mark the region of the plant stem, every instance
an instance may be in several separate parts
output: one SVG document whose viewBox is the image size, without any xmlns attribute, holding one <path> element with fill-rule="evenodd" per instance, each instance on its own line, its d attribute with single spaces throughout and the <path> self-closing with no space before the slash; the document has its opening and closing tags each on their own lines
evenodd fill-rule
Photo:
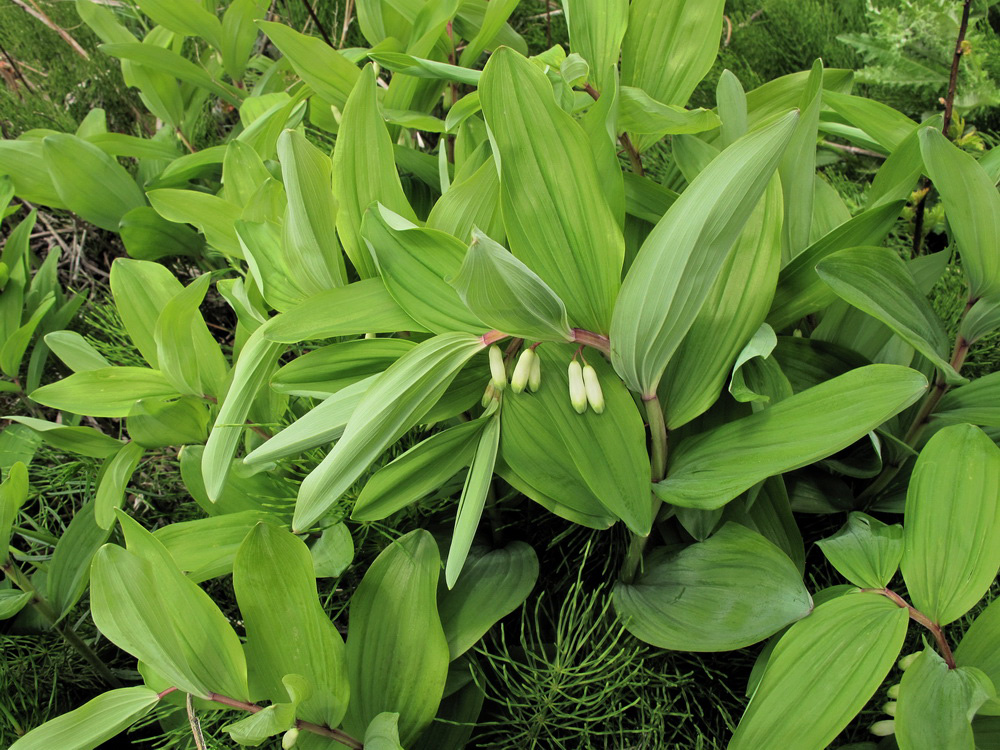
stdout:
<svg viewBox="0 0 1000 750">
<path fill-rule="evenodd" d="M 295 727 L 325 737 L 334 739 L 352 750 L 363 750 L 363 743 L 340 730 L 302 720 L 296 720 Z M 247 702 L 242 701 L 212 692 L 205 697 L 209 700 L 229 707 L 254 713 L 261 711 L 263 707 Z"/>
<path fill-rule="evenodd" d="M 944 635 L 942 628 L 925 614 L 915 608 L 896 593 L 886 588 L 879 589 L 861 589 L 862 592 L 878 594 L 884 596 L 901 608 L 906 609 L 910 618 L 924 627 L 932 634 L 942 656 L 950 669 L 955 669 L 956 665 L 952 651 Z"/>
<path fill-rule="evenodd" d="M 88 662 L 107 684 L 115 688 L 121 688 L 122 684 L 97 654 L 76 632 L 71 626 L 61 623 L 59 616 L 51 604 L 38 590 L 20 568 L 8 557 L 0 567 L 8 579 L 22 591 L 31 595 L 30 603 L 55 631 Z"/>
<path fill-rule="evenodd" d="M 589 331 L 584 329 L 572 328 L 573 337 L 573 341 L 584 346 L 588 346 L 599 350 L 606 356 L 610 357 L 610 342 L 607 336 Z"/>
<path fill-rule="evenodd" d="M 668 443 L 667 431 L 662 409 L 658 398 L 655 394 L 652 398 L 643 399 L 650 431 L 651 482 L 657 482 L 663 479 L 666 474 Z M 620 579 L 627 583 L 633 582 L 641 569 L 644 552 L 649 540 L 649 535 L 643 536 L 632 533 Z M 654 521 L 662 502 L 651 492 L 652 514 Z"/>
<path fill-rule="evenodd" d="M 632 171 L 640 176 L 646 176 L 640 154 L 626 133 L 622 133 L 619 139 L 628 156 L 631 165 Z M 585 84 L 584 89 L 595 101 L 599 99 L 600 93 L 591 84 Z"/>
</svg>

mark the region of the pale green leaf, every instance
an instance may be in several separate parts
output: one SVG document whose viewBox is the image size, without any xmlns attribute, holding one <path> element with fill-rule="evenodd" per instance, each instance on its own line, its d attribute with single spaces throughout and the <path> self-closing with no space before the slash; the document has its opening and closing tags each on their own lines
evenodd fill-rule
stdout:
<svg viewBox="0 0 1000 750">
<path fill-rule="evenodd" d="M 116 308 L 129 335 L 136 347 L 149 364 L 154 368 L 158 366 L 157 346 L 155 338 L 156 323 L 160 314 L 169 301 L 177 296 L 185 288 L 165 266 L 154 262 L 118 258 L 111 265 L 110 284 Z"/>
<path fill-rule="evenodd" d="M 973 667 L 983 671 L 995 685 L 1000 681 L 1000 600 L 994 600 L 974 620 L 954 652 L 955 661 L 959 667 Z M 980 708 L 980 714 L 992 716 L 1000 716 L 1000 700 L 993 698 Z"/>
<path fill-rule="evenodd" d="M 618 63 L 622 42 L 628 24 L 628 0 L 567 0 L 563 3 L 572 51 L 581 55 L 590 64 L 592 84 L 601 92 L 615 84 L 610 72 Z"/>
<path fill-rule="evenodd" d="M 276 22 L 257 21 L 257 24 L 289 61 L 297 74 L 315 91 L 338 107 L 343 108 L 360 74 L 357 68 L 342 55 L 319 38 L 302 34 L 287 26 Z"/>
<path fill-rule="evenodd" d="M 31 429 L 46 443 L 59 450 L 95 458 L 106 458 L 116 453 L 122 446 L 122 442 L 102 433 L 91 427 L 65 425 L 34 418 L 8 415 L 3 418 L 22 424 Z"/>
<path fill-rule="evenodd" d="M 145 451 L 138 443 L 130 442 L 124 445 L 116 455 L 108 459 L 103 469 L 96 493 L 94 514 L 97 525 L 104 529 L 110 529 L 115 520 L 115 510 L 121 507 L 124 500 L 125 489 Z"/>
<path fill-rule="evenodd" d="M 888 525 L 861 512 L 852 512 L 843 528 L 832 536 L 819 540 L 817 544 L 831 564 L 851 583 L 862 588 L 885 588 L 897 571 L 903 550 L 903 528 L 900 524 Z"/>
<path fill-rule="evenodd" d="M 95 417 L 111 417 L 120 418 L 128 416 L 134 403 L 138 399 L 180 395 L 160 371 L 141 367 L 109 367 L 75 373 L 61 380 L 37 389 L 31 393 L 31 400 L 48 407 Z"/>
</svg>

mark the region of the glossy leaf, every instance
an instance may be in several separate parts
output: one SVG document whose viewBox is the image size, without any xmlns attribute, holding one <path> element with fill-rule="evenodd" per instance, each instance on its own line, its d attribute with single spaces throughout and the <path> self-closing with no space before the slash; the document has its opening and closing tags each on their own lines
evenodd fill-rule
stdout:
<svg viewBox="0 0 1000 750">
<path fill-rule="evenodd" d="M 946 625 L 964 614 L 981 599 L 995 579 L 1000 568 L 1000 504 L 996 501 L 1000 490 L 1000 450 L 986 434 L 974 426 L 963 424 L 943 428 L 930 439 L 922 450 L 913 470 L 906 499 L 904 542 L 901 569 L 914 606 L 940 625 Z"/>
<path fill-rule="evenodd" d="M 848 593 L 818 606 L 812 614 L 795 624 L 782 636 L 769 660 L 760 683 L 729 745 L 729 750 L 756 750 L 767 747 L 794 747 L 800 750 L 824 750 L 865 705 L 885 678 L 898 656 L 906 634 L 908 613 L 883 597 L 874 594 Z"/>
<path fill-rule="evenodd" d="M 15 194 L 31 202 L 55 208 L 67 208 L 56 189 L 48 170 L 41 141 L 19 140 L 0 140 L 0 172 L 10 175 L 15 184 Z"/>
<path fill-rule="evenodd" d="M 829 562 L 851 583 L 862 588 L 885 588 L 898 569 L 903 550 L 903 528 L 900 524 L 888 525 L 861 512 L 852 512 L 843 528 L 835 534 L 817 542 Z"/>
<path fill-rule="evenodd" d="M 797 115 L 789 114 L 771 126 L 748 134 L 726 149 L 702 172 L 660 220 L 642 246 L 627 275 L 616 308 L 611 330 L 612 358 L 615 368 L 631 389 L 652 396 L 664 370 L 698 314 L 732 248 L 760 200 L 777 165 L 783 149 L 794 130 Z"/>
<path fill-rule="evenodd" d="M 843 449 L 921 397 L 928 387 L 923 375 L 908 368 L 891 365 L 872 365 L 857 369 L 785 399 L 767 409 L 728 423 L 682 441 L 673 453 L 666 480 L 654 485 L 654 491 L 664 501 L 684 507 L 709 508 L 720 507 L 764 478 L 807 465 Z M 813 428 L 819 421 L 825 426 L 821 432 Z"/>
<path fill-rule="evenodd" d="M 343 726 L 351 736 L 361 736 L 370 722 L 381 713 L 389 711 L 399 714 L 400 739 L 404 746 L 412 742 L 433 720 L 443 694 L 449 661 L 448 645 L 439 618 L 436 597 L 440 560 L 434 540 L 426 530 L 415 530 L 393 542 L 372 564 L 351 599 L 347 645 L 348 672 L 351 688 L 351 700 Z"/>
<path fill-rule="evenodd" d="M 16 615 L 30 602 L 32 595 L 30 592 L 22 592 L 12 589 L 0 589 L 0 620 L 6 620 L 12 618 Z"/>
<path fill-rule="evenodd" d="M 262 522 L 254 528 L 240 547 L 234 563 L 233 584 L 247 631 L 247 655 L 251 670 L 250 677 L 251 694 L 277 703 L 285 700 L 286 690 L 281 678 L 290 673 L 304 676 L 310 690 L 297 709 L 299 717 L 313 722 L 336 727 L 344 717 L 349 699 L 347 664 L 343 641 L 322 607 L 317 594 L 312 558 L 306 544 L 288 532 Z"/>
<path fill-rule="evenodd" d="M 758 642 L 810 613 L 812 601 L 794 564 L 780 549 L 759 534 L 739 524 L 728 524 L 706 541 L 692 545 L 673 557 L 651 560 L 634 584 L 618 583 L 614 592 L 615 609 L 629 631 L 639 639 L 661 648 L 689 651 L 721 651 L 738 649 Z"/>
<path fill-rule="evenodd" d="M 159 700 L 158 694 L 149 688 L 141 686 L 114 690 L 101 694 L 79 708 L 55 718 L 29 732 L 11 745 L 11 750 L 94 750 L 129 727 L 152 710 Z"/>
</svg>

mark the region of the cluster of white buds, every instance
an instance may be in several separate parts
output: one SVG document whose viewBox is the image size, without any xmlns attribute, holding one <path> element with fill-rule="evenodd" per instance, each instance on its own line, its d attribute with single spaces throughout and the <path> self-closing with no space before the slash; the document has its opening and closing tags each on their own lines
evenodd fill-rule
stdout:
<svg viewBox="0 0 1000 750">
<path fill-rule="evenodd" d="M 541 374 L 540 365 L 540 359 L 534 349 L 529 347 L 522 352 L 514 369 L 511 380 L 511 386 L 514 393 L 521 393 L 527 388 L 532 392 L 536 392 L 540 385 Z"/>
<path fill-rule="evenodd" d="M 900 684 L 896 683 L 887 688 L 887 696 L 890 700 L 883 704 L 881 711 L 891 717 L 896 717 L 900 688 Z M 868 729 L 872 734 L 878 736 L 889 736 L 895 734 L 895 720 L 893 718 L 876 722 Z M 919 655 L 918 652 L 906 655 L 899 660 L 897 665 L 901 671 L 906 671 L 913 663 Z"/>
<path fill-rule="evenodd" d="M 601 386 L 595 369 L 589 364 L 583 365 L 574 357 L 571 361 L 568 368 L 569 392 L 571 404 L 577 413 L 584 414 L 589 406 L 595 413 L 600 414 L 604 411 L 605 403 Z"/>
</svg>

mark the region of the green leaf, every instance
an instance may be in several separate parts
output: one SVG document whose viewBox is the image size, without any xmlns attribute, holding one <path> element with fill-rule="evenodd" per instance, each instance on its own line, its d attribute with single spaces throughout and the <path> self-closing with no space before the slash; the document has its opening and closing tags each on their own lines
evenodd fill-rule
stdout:
<svg viewBox="0 0 1000 750">
<path fill-rule="evenodd" d="M 782 157 L 778 172 L 784 197 L 784 219 L 782 239 L 783 258 L 787 260 L 798 254 L 809 245 L 810 233 L 813 222 L 814 182 L 816 178 L 816 146 L 822 96 L 823 67 L 822 60 L 817 59 L 812 68 L 799 104 L 800 116 L 792 137 Z"/>
<path fill-rule="evenodd" d="M 370 52 L 367 57 L 385 69 L 417 78 L 437 80 L 445 80 L 472 86 L 477 86 L 481 76 L 481 71 L 418 57 L 408 54 L 397 52 Z"/>
<path fill-rule="evenodd" d="M 342 436 L 333 449 L 302 483 L 296 506 L 294 529 L 306 529 L 317 521 L 363 473 L 380 454 L 420 420 L 440 398 L 468 360 L 485 347 L 480 338 L 469 334 L 452 333 L 436 336 L 420 344 L 391 365 L 368 390 L 358 404 Z"/>
<path fill-rule="evenodd" d="M 924 170 L 924 166 L 920 148 L 919 131 L 915 129 L 894 149 L 876 173 L 868 193 L 868 200 L 866 205 L 870 208 L 889 202 L 908 199 Z"/>
<path fill-rule="evenodd" d="M 160 216 L 152 207 L 142 206 L 129 211 L 121 218 L 119 229 L 123 243 L 129 256 L 136 259 L 153 261 L 166 257 L 177 256 L 200 257 L 204 251 L 205 240 L 188 226 L 168 221 Z"/>
<path fill-rule="evenodd" d="M 69 134 L 48 135 L 43 141 L 44 156 L 53 183 L 63 203 L 72 211 L 84 219 L 104 229 L 117 232 L 122 217 L 132 209 L 146 205 L 143 193 L 126 170 L 96 146 Z"/>
<path fill-rule="evenodd" d="M 383 712 L 374 717 L 365 731 L 364 738 L 364 746 L 369 750 L 404 750 L 399 742 L 399 732 L 398 727 L 399 713 Z"/>
<path fill-rule="evenodd" d="M 220 409 L 206 445 L 202 463 L 205 486 L 209 497 L 214 501 L 219 497 L 225 485 L 231 462 L 245 429 L 245 424 L 253 402 L 270 377 L 284 346 L 267 341 L 263 336 L 263 326 L 252 333 L 246 342 L 234 367 L 231 384 Z"/>
<path fill-rule="evenodd" d="M 373 521 L 383 519 L 440 488 L 448 480 L 473 461 L 479 436 L 484 426 L 483 420 L 471 420 L 439 432 L 414 446 L 379 470 L 368 480 L 357 499 L 350 518 L 356 521 Z"/>
<path fill-rule="evenodd" d="M 485 67 L 479 93 L 500 173 L 502 209 L 509 247 L 514 255 L 534 271 L 567 305 L 571 325 L 606 334 L 619 287 L 625 241 L 605 198 L 590 141 L 584 129 L 556 103 L 552 87 L 542 70 L 511 49 L 501 48 L 494 53 Z"/>
<path fill-rule="evenodd" d="M 247 655 L 251 670 L 250 681 L 252 694 L 276 702 L 285 700 L 284 675 L 291 673 L 302 675 L 310 687 L 308 696 L 299 705 L 298 716 L 312 722 L 338 727 L 347 709 L 349 694 L 348 677 L 344 644 L 339 634 L 321 606 L 317 593 L 312 558 L 306 544 L 286 531 L 261 522 L 245 539 L 235 559 L 233 581 L 237 599 L 247 630 Z"/>
<path fill-rule="evenodd" d="M 56 208 L 68 208 L 59 195 L 48 170 L 42 142 L 33 140 L 10 140 L 0 139 L 0 173 L 9 174 L 14 183 L 16 195 L 30 202 Z"/>
<path fill-rule="evenodd" d="M 464 67 L 472 67 L 485 49 L 498 47 L 502 44 L 524 48 L 523 41 L 507 24 L 507 20 L 518 5 L 518 0 L 502 0 L 498 2 L 485 4 L 481 25 L 460 55 L 459 64 Z M 465 15 L 470 9 L 468 4 L 464 4 L 460 7 L 457 20 L 462 24 L 470 19 Z"/>
<path fill-rule="evenodd" d="M 276 372 L 271 380 L 271 388 L 280 393 L 324 398 L 328 395 L 380 373 L 416 345 L 413 340 L 392 338 L 372 338 L 346 341 L 315 349 L 291 361 Z"/>
<path fill-rule="evenodd" d="M 206 69 L 171 50 L 152 43 L 133 43 L 116 43 L 99 45 L 99 49 L 105 54 L 140 65 L 155 72 L 162 72 L 212 93 L 236 108 L 244 95 L 242 91 L 213 77 Z"/>
<path fill-rule="evenodd" d="M 665 371 L 658 389 L 661 404 L 665 405 L 665 417 L 669 429 L 677 428 L 704 412 L 715 402 L 722 390 L 735 360 L 747 341 L 759 328 L 770 306 L 777 280 L 781 249 L 780 236 L 783 212 L 780 185 L 773 177 L 764 195 L 754 210 L 709 292 L 705 302 Z"/>
<path fill-rule="evenodd" d="M 931 127 L 920 130 L 920 147 L 927 173 L 940 193 L 948 221 L 949 233 L 957 243 L 962 257 L 963 268 L 968 278 L 971 299 L 1000 294 L 1000 198 L 994 182 L 975 159 L 952 144 L 939 132 Z"/>
<path fill-rule="evenodd" d="M 205 9 L 204 5 L 196 0 L 137 0 L 138 8 L 157 24 L 182 35 L 203 38 L 218 50 L 221 49 L 222 26 L 218 18 L 212 13 Z"/>
<path fill-rule="evenodd" d="M 499 446 L 500 432 L 500 418 L 498 413 L 490 417 L 482 417 L 487 421 L 480 434 L 479 439 L 458 504 L 454 529 L 445 567 L 446 582 L 449 589 L 454 587 L 464 566 L 476 534 L 491 486 Z"/>
<path fill-rule="evenodd" d="M 22 592 L 10 589 L 0 590 L 0 620 L 6 620 L 12 618 L 16 615 L 30 602 L 32 595 L 30 592 Z"/>
<path fill-rule="evenodd" d="M 456 291 L 444 281 L 457 274 L 466 253 L 466 245 L 456 238 L 437 230 L 417 227 L 378 203 L 365 213 L 361 233 L 389 293 L 401 309 L 427 329 L 436 333 L 455 331 L 482 333 L 489 328 L 463 302 Z"/>
<path fill-rule="evenodd" d="M 926 392 L 927 382 L 923 375 L 911 369 L 894 365 L 869 365 L 852 371 L 787 398 L 767 409 L 728 423 L 682 441 L 673 453 L 666 480 L 654 485 L 654 492 L 665 501 L 679 506 L 709 509 L 720 507 L 764 478 L 805 466 L 843 449 L 914 402 Z M 814 429 L 817 423 L 824 425 L 821 431 Z"/>
<path fill-rule="evenodd" d="M 932 308 L 925 295 L 918 287 L 906 265 L 894 250 L 883 248 L 859 247 L 839 251 L 822 260 L 816 267 L 819 277 L 845 301 L 879 320 L 934 364 L 944 375 L 949 384 L 968 382 L 952 367 L 947 358 L 949 343 L 941 320 Z"/>
<path fill-rule="evenodd" d="M 281 23 L 258 21 L 256 23 L 288 60 L 297 74 L 316 92 L 342 110 L 360 75 L 359 70 L 341 54 L 318 38 L 302 34 Z"/>
<path fill-rule="evenodd" d="M 241 745 L 256 746 L 262 743 L 266 739 L 280 733 L 285 732 L 294 726 L 296 719 L 295 712 L 296 706 L 292 703 L 275 703 L 238 721 L 225 725 L 222 729 L 230 734 L 233 741 Z"/>
<path fill-rule="evenodd" d="M 570 404 L 567 367 L 574 350 L 572 346 L 547 343 L 535 350 L 540 359 L 541 385 L 538 392 L 505 393 L 502 411 L 501 454 L 508 467 L 522 480 L 521 485 L 510 482 L 518 489 L 559 515 L 565 515 L 555 507 L 562 506 L 592 519 L 587 525 L 603 529 L 611 518 L 621 518 L 633 532 L 642 535 L 648 534 L 652 521 L 652 504 L 649 491 L 649 460 L 645 448 L 645 431 L 642 418 L 631 396 L 602 357 L 592 356 L 587 360 L 597 371 L 605 399 L 605 412 L 597 414 L 591 410 L 579 415 Z M 570 521 L 584 522 L 570 515 Z"/>
<path fill-rule="evenodd" d="M 208 405 L 203 400 L 189 397 L 182 397 L 177 399 L 169 398 L 141 399 L 135 402 L 126 420 L 126 428 L 133 441 L 145 448 L 155 448 L 203 443 L 208 435 L 208 424 L 210 416 Z"/>
<path fill-rule="evenodd" d="M 448 669 L 449 651 L 438 613 L 436 598 L 440 559 L 433 537 L 426 530 L 415 530 L 393 542 L 372 564 L 351 599 L 347 645 L 348 672 L 351 686 L 351 700 L 343 726 L 351 736 L 360 736 L 375 717 L 386 711 L 399 713 L 400 741 L 407 746 L 432 722 L 442 697 Z"/>
<path fill-rule="evenodd" d="M 631 389 L 652 396 L 665 368 L 696 318 L 732 248 L 765 191 L 784 148 L 792 134 L 797 116 L 792 112 L 769 127 L 748 134 L 726 149 L 701 173 L 662 218 L 644 242 L 622 286 L 611 329 L 612 358 L 615 368 Z"/>
<path fill-rule="evenodd" d="M 31 429 L 45 442 L 58 450 L 96 458 L 107 458 L 122 448 L 122 442 L 100 432 L 94 428 L 81 426 L 68 426 L 30 417 L 6 416 L 2 418 L 21 424 Z"/>
<path fill-rule="evenodd" d="M 47 407 L 95 417 L 126 417 L 137 399 L 180 395 L 160 371 L 141 367 L 109 367 L 102 369 L 78 372 L 52 384 L 41 387 L 31 393 L 30 399 Z"/>
<path fill-rule="evenodd" d="M 894 152 L 917 128 L 917 123 L 891 107 L 875 100 L 834 91 L 824 91 L 823 102 L 853 125 L 864 131 L 889 152 Z"/>
<path fill-rule="evenodd" d="M 110 529 L 99 527 L 95 518 L 96 502 L 88 501 L 73 517 L 53 551 L 46 580 L 46 595 L 60 618 L 65 616 L 80 599 L 88 586 L 91 562 L 97 552 L 110 536 Z"/>
<path fill-rule="evenodd" d="M 973 667 L 950 668 L 942 658 L 930 648 L 926 648 L 902 675 L 895 718 L 895 734 L 900 750 L 923 750 L 927 748 L 947 748 L 951 750 L 973 750 L 977 747 L 971 722 L 980 706 L 989 699 L 996 698 L 996 690 L 989 677 L 980 670 Z"/>
<path fill-rule="evenodd" d="M 620 100 L 618 118 L 618 127 L 632 133 L 643 134 L 658 139 L 667 134 L 675 135 L 700 133 L 718 128 L 720 124 L 719 118 L 714 112 L 702 108 L 687 110 L 680 106 L 663 104 L 655 100 L 642 90 L 629 86 L 622 86 L 620 90 Z"/>
<path fill-rule="evenodd" d="M 572 51 L 581 55 L 590 65 L 592 83 L 600 92 L 617 83 L 609 77 L 611 68 L 617 66 L 622 42 L 628 23 L 628 0 L 616 0 L 604 2 L 592 0 L 568 0 L 563 5 Z"/>
<path fill-rule="evenodd" d="M 343 286 L 346 280 L 340 248 L 336 238 L 337 202 L 333 195 L 332 180 L 332 164 L 329 157 L 313 145 L 299 131 L 285 130 L 277 140 L 277 154 L 281 164 L 283 181 L 288 199 L 284 243 L 289 272 L 306 292 L 313 294 L 329 288 Z"/>
<path fill-rule="evenodd" d="M 361 237 L 361 225 L 367 208 L 376 201 L 412 223 L 417 220 L 403 191 L 393 158 L 392 142 L 384 120 L 379 112 L 373 68 L 369 65 L 362 72 L 343 110 L 333 160 L 334 193 L 338 196 L 340 208 L 337 218 L 338 234 L 348 256 L 362 278 L 376 276 L 375 262 Z"/>
<path fill-rule="evenodd" d="M 995 579 L 1000 568 L 1000 509 L 996 500 L 1000 489 L 1000 450 L 983 431 L 969 424 L 944 427 L 927 442 L 915 464 L 906 499 L 903 555 L 900 566 L 914 606 L 940 625 L 945 625 L 962 616 L 981 599 Z"/>
<path fill-rule="evenodd" d="M 235 258 L 243 258 L 243 252 L 236 234 L 236 222 L 241 218 L 242 208 L 233 203 L 210 193 L 184 189 L 161 188 L 149 191 L 147 196 L 152 206 L 160 216 L 171 222 L 192 224 L 204 234 L 207 243 L 223 254 Z"/>
<path fill-rule="evenodd" d="M 768 662 L 767 667 L 729 746 L 729 750 L 758 750 L 762 748 L 795 748 L 799 750 L 824 750 L 865 705 L 885 678 L 899 654 L 907 631 L 908 613 L 883 597 L 873 594 L 849 593 L 817 606 L 812 614 L 795 624 L 782 636 Z"/>
<path fill-rule="evenodd" d="M 24 355 L 37 329 L 56 302 L 54 295 L 50 293 L 42 301 L 26 323 L 11 333 L 0 349 L 0 369 L 10 377 L 16 378 L 20 370 Z"/>
<path fill-rule="evenodd" d="M 102 694 L 75 710 L 51 720 L 29 732 L 11 745 L 11 750 L 94 750 L 122 732 L 148 713 L 159 701 L 158 693 L 145 687 L 130 687 L 110 691 Z"/>
<path fill-rule="evenodd" d="M 960 667 L 973 667 L 983 671 L 995 685 L 1000 681 L 1000 600 L 994 600 L 974 620 L 954 652 L 955 663 Z M 1000 716 L 1000 700 L 993 698 L 982 706 L 979 711 L 980 715 Z"/>
<path fill-rule="evenodd" d="M 959 332 L 969 343 L 974 343 L 990 333 L 1000 328 L 1000 299 L 983 298 L 976 302 L 968 311 L 960 324 Z"/>
<path fill-rule="evenodd" d="M 21 508 L 27 499 L 29 487 L 28 474 L 24 463 L 17 462 L 12 465 L 0 486 L 0 556 L 6 562 L 12 527 L 16 521 Z"/>
<path fill-rule="evenodd" d="M 129 550 L 107 544 L 96 553 L 91 570 L 91 610 L 95 624 L 108 639 L 149 666 L 180 690 L 205 699 L 213 691 L 238 700 L 249 700 L 246 662 L 239 639 L 226 618 L 208 595 L 179 571 L 164 546 L 134 521 L 119 511 L 119 517 Z"/>
<path fill-rule="evenodd" d="M 260 521 L 275 521 L 275 515 L 259 510 L 250 510 L 227 513 L 217 516 L 169 524 L 156 530 L 153 535 L 166 549 L 176 564 L 193 582 L 198 583 L 232 573 L 236 554 L 243 541 Z"/>
<path fill-rule="evenodd" d="M 739 524 L 729 523 L 706 541 L 691 545 L 672 557 L 652 560 L 634 584 L 618 583 L 614 591 L 615 609 L 629 631 L 639 639 L 661 648 L 689 651 L 723 651 L 737 649 L 759 642 L 789 624 L 809 614 L 813 605 L 799 572 L 787 555 L 761 535 Z"/>
<path fill-rule="evenodd" d="M 310 549 L 313 561 L 315 578 L 339 578 L 354 560 L 355 549 L 352 535 L 345 523 L 338 523 L 325 529 L 319 539 L 314 543 Z"/>
<path fill-rule="evenodd" d="M 260 0 L 233 0 L 225 10 L 222 20 L 221 50 L 224 68 L 232 80 L 237 81 L 243 77 L 249 60 L 253 54 L 258 32 L 254 19 L 267 11 L 262 6 Z"/>
<path fill-rule="evenodd" d="M 118 258 L 111 265 L 110 284 L 116 308 L 129 335 L 136 347 L 149 364 L 154 368 L 159 366 L 155 333 L 157 319 L 169 301 L 182 292 L 184 287 L 168 269 L 161 264 L 147 261 Z"/>
<path fill-rule="evenodd" d="M 730 145 L 745 134 L 748 129 L 747 112 L 747 97 L 740 81 L 730 70 L 725 69 L 720 77 L 716 91 L 716 97 L 721 125 L 720 137 L 722 148 Z"/>
<path fill-rule="evenodd" d="M 494 624 L 521 605 L 533 589 L 539 573 L 537 556 L 532 548 L 524 542 L 514 541 L 504 548 L 473 557 L 466 564 L 461 577 L 454 587 L 440 594 L 438 603 L 442 625 L 447 639 L 452 662 L 475 645 Z"/>
<path fill-rule="evenodd" d="M 829 562 L 851 583 L 862 588 L 885 588 L 898 570 L 903 550 L 903 528 L 900 524 L 887 525 L 861 512 L 852 512 L 843 528 L 835 534 L 817 542 Z"/>
<path fill-rule="evenodd" d="M 121 507 L 124 497 L 126 487 L 145 452 L 143 447 L 133 441 L 124 445 L 116 455 L 108 459 L 103 469 L 96 493 L 94 514 L 96 522 L 101 528 L 110 530 L 115 520 L 115 510 Z"/>
<path fill-rule="evenodd" d="M 450 282 L 469 309 L 491 327 L 514 336 L 534 341 L 545 340 L 570 341 L 574 338 L 568 323 L 566 307 L 563 302 L 549 286 L 523 263 L 499 244 L 474 228 L 472 242 L 459 271 Z"/>
<path fill-rule="evenodd" d="M 770 477 L 762 483 L 755 497 L 750 494 L 727 505 L 723 517 L 726 521 L 733 520 L 759 533 L 780 548 L 795 564 L 800 573 L 804 570 L 805 562 L 804 542 L 796 520 L 793 515 L 783 477 Z"/>
<path fill-rule="evenodd" d="M 427 219 L 427 227 L 440 230 L 456 237 L 466 243 L 471 241 L 473 228 L 478 227 L 489 236 L 501 237 L 504 233 L 501 211 L 499 175 L 494 158 L 491 156 L 470 175 L 462 180 L 458 175 L 447 191 L 432 207 Z"/>
<path fill-rule="evenodd" d="M 973 381 L 966 385 L 948 391 L 938 404 L 932 416 L 934 420 L 947 424 L 968 423 L 982 426 L 995 427 L 1000 426 L 1000 373 L 991 373 Z"/>
<path fill-rule="evenodd" d="M 783 267 L 780 273 L 777 288 L 767 321 L 776 331 L 780 332 L 806 315 L 818 311 L 836 300 L 836 295 L 819 277 L 816 271 L 817 264 L 828 256 L 839 250 L 865 245 L 874 246 L 879 244 L 894 226 L 903 204 L 900 200 L 872 208 L 856 216 L 848 222 L 833 230 L 804 250 Z"/>
</svg>

